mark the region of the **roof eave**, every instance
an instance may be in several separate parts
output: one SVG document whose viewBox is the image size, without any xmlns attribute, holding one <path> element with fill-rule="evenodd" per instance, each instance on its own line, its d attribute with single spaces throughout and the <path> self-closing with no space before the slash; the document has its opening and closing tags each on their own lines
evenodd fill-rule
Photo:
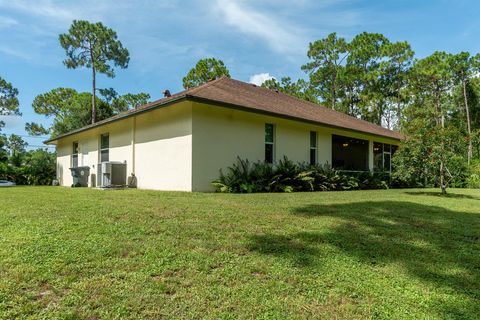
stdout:
<svg viewBox="0 0 480 320">
<path fill-rule="evenodd" d="M 215 104 L 219 106 L 234 109 L 261 114 L 308 123 L 314 124 L 337 129 L 345 130 L 353 132 L 366 134 L 401 141 L 403 138 L 394 137 L 389 135 L 385 135 L 374 133 L 364 131 L 341 126 L 336 126 L 331 124 L 310 120 L 304 118 L 292 116 L 274 112 L 247 107 L 218 100 L 199 97 L 192 94 L 187 93 L 165 101 L 160 101 L 157 103 L 145 108 L 141 108 L 127 114 L 110 118 L 61 135 L 47 140 L 42 143 L 55 145 L 59 140 L 67 137 L 76 134 L 108 124 L 134 116 L 162 107 L 170 105 L 185 99 L 199 102 Z"/>
<path fill-rule="evenodd" d="M 219 106 L 234 109 L 266 115 L 272 116 L 280 118 L 298 121 L 312 124 L 319 125 L 331 128 L 338 129 L 375 136 L 400 141 L 404 140 L 401 138 L 395 137 L 387 135 L 383 135 L 355 129 L 341 126 L 338 126 L 330 124 L 298 117 L 287 115 L 280 113 L 272 112 L 264 110 L 256 109 L 240 105 L 234 104 L 212 99 L 200 97 L 193 95 L 187 95 L 187 98 L 193 101 L 204 103 L 213 103 Z M 403 135 L 400 132 L 399 135 Z"/>
<path fill-rule="evenodd" d="M 42 143 L 46 144 L 50 144 L 55 145 L 59 139 L 62 139 L 69 136 L 76 134 L 108 124 L 147 112 L 158 108 L 167 106 L 185 99 L 187 96 L 186 94 L 175 98 L 164 101 L 159 101 L 159 104 L 154 104 L 148 107 L 142 109 L 138 109 L 134 111 L 127 114 L 122 115 L 118 115 L 98 122 L 72 131 L 47 140 Z"/>
</svg>

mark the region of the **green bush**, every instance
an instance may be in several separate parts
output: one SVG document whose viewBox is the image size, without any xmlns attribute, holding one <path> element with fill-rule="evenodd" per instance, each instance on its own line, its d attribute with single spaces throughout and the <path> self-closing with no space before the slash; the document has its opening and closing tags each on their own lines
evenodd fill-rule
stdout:
<svg viewBox="0 0 480 320">
<path fill-rule="evenodd" d="M 383 189 L 388 188 L 389 180 L 389 175 L 384 173 L 356 172 L 344 172 L 331 169 L 328 165 L 316 165 L 314 166 L 303 163 L 295 163 L 285 157 L 278 162 L 272 165 L 261 161 L 256 162 L 252 162 L 238 158 L 236 163 L 227 169 L 225 174 L 221 169 L 219 179 L 212 182 L 217 192 L 230 193 L 280 192 L 319 191 L 330 191 L 364 189 Z"/>
<path fill-rule="evenodd" d="M 448 131 L 444 137 L 447 138 L 449 146 L 446 151 L 439 146 L 443 143 L 443 139 L 440 135 L 433 139 L 427 132 L 423 135 L 412 137 L 402 142 L 401 146 L 393 156 L 392 161 L 393 171 L 390 186 L 406 188 L 413 187 L 440 187 L 440 163 L 444 162 L 445 174 L 445 180 L 448 187 L 459 188 L 464 188 L 467 184 L 468 171 L 465 146 L 461 143 L 457 143 L 458 140 L 457 131 Z"/>
<path fill-rule="evenodd" d="M 26 179 L 26 184 L 31 185 L 51 185 L 53 180 L 56 175 L 56 158 L 55 154 L 44 150 L 39 149 L 26 154 L 25 161 L 24 165 L 22 169 L 24 175 Z"/>
<path fill-rule="evenodd" d="M 467 185 L 467 181 L 469 169 L 465 158 L 461 156 L 456 155 L 451 157 L 450 157 L 447 166 L 448 173 L 447 176 L 448 186 L 454 188 L 465 188 Z"/>
<path fill-rule="evenodd" d="M 38 149 L 34 151 L 26 152 L 22 157 L 20 165 L 18 166 L 14 163 L 4 162 L 0 162 L 0 179 L 5 180 L 12 181 L 19 185 L 51 185 L 52 181 L 55 177 L 55 162 L 56 164 L 55 153 L 51 153 L 45 150 Z"/>
<path fill-rule="evenodd" d="M 14 167 L 10 165 L 6 162 L 0 162 L 0 180 L 5 180 L 14 181 L 15 174 L 14 171 Z"/>
<path fill-rule="evenodd" d="M 467 187 L 469 188 L 473 188 L 480 189 L 480 160 L 474 160 L 469 167 L 469 174 L 466 180 Z"/>
</svg>

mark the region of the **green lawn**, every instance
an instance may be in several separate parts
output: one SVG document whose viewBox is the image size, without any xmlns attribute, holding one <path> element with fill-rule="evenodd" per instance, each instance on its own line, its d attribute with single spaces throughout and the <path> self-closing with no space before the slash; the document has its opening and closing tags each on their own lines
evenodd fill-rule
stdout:
<svg viewBox="0 0 480 320">
<path fill-rule="evenodd" d="M 106 191 L 52 187 L 0 188 L 0 317 L 6 319 L 21 318 L 68 319 L 155 318 L 231 318 L 287 319 L 300 318 L 344 319 L 363 318 L 404 319 L 478 319 L 480 310 L 480 190 L 450 190 L 449 197 L 441 197 L 436 190 L 395 190 L 253 195 L 174 193 L 133 190 L 123 191 Z"/>
</svg>

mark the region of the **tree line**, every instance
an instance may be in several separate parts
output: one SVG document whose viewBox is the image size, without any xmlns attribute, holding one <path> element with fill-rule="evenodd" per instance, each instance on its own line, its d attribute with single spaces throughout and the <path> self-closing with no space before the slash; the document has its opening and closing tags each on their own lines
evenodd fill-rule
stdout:
<svg viewBox="0 0 480 320">
<path fill-rule="evenodd" d="M 465 185 L 474 180 L 470 185 L 477 185 L 479 173 L 477 169 L 480 156 L 480 106 L 479 102 L 480 86 L 480 54 L 436 52 L 429 56 L 421 59 L 415 58 L 413 50 L 407 42 L 392 42 L 382 34 L 365 32 L 356 36 L 349 42 L 333 33 L 322 39 L 310 43 L 307 54 L 308 61 L 300 67 L 307 74 L 307 80 L 300 79 L 295 82 L 288 77 L 266 81 L 263 85 L 328 107 L 391 129 L 399 130 L 405 134 L 405 139 L 394 161 L 396 165 L 395 175 L 413 185 L 424 186 L 439 185 L 444 193 L 448 184 L 459 186 Z"/>
<path fill-rule="evenodd" d="M 411 186 L 439 186 L 445 194 L 447 186 L 480 186 L 480 54 L 436 52 L 429 56 L 421 59 L 416 58 L 413 50 L 408 42 L 392 42 L 382 34 L 362 32 L 349 41 L 333 33 L 309 44 L 306 62 L 300 66 L 307 78 L 294 81 L 288 76 L 266 80 L 262 85 L 335 110 L 404 133 L 405 139 L 394 158 L 395 169 L 394 177 Z M 211 62 L 211 70 L 215 70 L 215 62 Z"/>
</svg>

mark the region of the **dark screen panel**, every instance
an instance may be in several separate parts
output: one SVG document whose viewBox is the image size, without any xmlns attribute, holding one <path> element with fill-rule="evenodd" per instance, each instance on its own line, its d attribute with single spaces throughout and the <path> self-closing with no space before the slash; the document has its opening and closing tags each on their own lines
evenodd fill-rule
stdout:
<svg viewBox="0 0 480 320">
<path fill-rule="evenodd" d="M 369 142 L 366 140 L 359 139 L 336 135 L 332 135 L 332 168 L 339 170 L 364 171 L 369 171 L 368 162 L 368 154 Z"/>
</svg>

